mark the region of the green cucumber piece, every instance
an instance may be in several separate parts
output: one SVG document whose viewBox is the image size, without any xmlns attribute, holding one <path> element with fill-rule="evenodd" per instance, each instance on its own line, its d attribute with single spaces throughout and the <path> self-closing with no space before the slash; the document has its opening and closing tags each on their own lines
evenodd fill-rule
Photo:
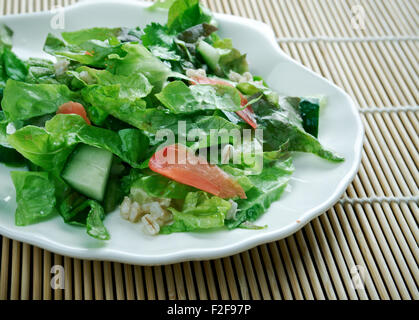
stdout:
<svg viewBox="0 0 419 320">
<path fill-rule="evenodd" d="M 219 61 L 221 56 L 220 51 L 219 49 L 215 48 L 206 42 L 202 40 L 198 43 L 197 48 L 197 50 L 201 55 L 204 60 L 211 69 L 215 72 L 219 69 Z"/>
<path fill-rule="evenodd" d="M 112 163 L 113 154 L 107 150 L 82 144 L 74 151 L 67 163 L 62 173 L 62 177 L 70 186 L 84 195 L 95 200 L 99 201 L 103 200 L 109 175 Z"/>
</svg>

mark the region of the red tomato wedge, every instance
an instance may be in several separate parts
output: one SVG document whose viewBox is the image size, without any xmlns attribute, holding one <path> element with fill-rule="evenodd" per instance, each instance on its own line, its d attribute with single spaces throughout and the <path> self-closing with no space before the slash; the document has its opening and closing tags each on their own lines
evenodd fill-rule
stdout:
<svg viewBox="0 0 419 320">
<path fill-rule="evenodd" d="M 255 129 L 257 128 L 257 124 L 255 118 L 253 109 L 249 106 L 244 109 L 240 111 L 236 111 L 237 116 L 238 115 L 252 127 Z M 207 84 L 214 85 L 218 84 L 225 85 L 233 87 L 233 85 L 226 81 L 220 79 L 216 79 L 199 76 L 195 76 L 191 78 L 194 80 L 191 84 L 193 85 L 200 84 Z M 248 102 L 248 100 L 239 92 L 241 99 L 241 106 L 245 106 Z"/>
<path fill-rule="evenodd" d="M 88 117 L 85 109 L 82 104 L 75 102 L 70 101 L 61 105 L 58 109 L 56 113 L 59 114 L 75 114 L 79 115 L 85 120 L 88 125 L 92 125 Z"/>
<path fill-rule="evenodd" d="M 174 144 L 157 151 L 152 157 L 149 162 L 149 168 L 153 171 L 169 178 L 183 184 L 191 186 L 222 198 L 233 198 L 238 196 L 242 199 L 246 199 L 246 195 L 242 187 L 231 177 L 217 166 L 208 164 L 206 159 L 195 155 L 191 150 L 182 145 Z"/>
</svg>

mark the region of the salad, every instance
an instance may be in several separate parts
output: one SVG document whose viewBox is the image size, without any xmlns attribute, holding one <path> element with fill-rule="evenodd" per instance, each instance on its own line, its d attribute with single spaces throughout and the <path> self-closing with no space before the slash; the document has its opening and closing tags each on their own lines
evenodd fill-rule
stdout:
<svg viewBox="0 0 419 320">
<path fill-rule="evenodd" d="M 254 222 L 281 196 L 294 170 L 292 162 L 294 152 L 312 153 L 328 161 L 340 162 L 344 159 L 321 144 L 318 139 L 320 109 L 326 104 L 324 96 L 294 97 L 279 95 L 260 77 L 250 73 L 246 55 L 234 48 L 231 39 L 221 38 L 213 15 L 196 0 L 171 0 L 154 4 L 149 10 L 168 9 L 167 24 L 152 23 L 143 28 L 94 28 L 48 35 L 43 50 L 51 55 L 51 60 L 34 58 L 24 61 L 14 54 L 12 48 L 13 31 L 4 25 L 0 25 L 0 163 L 20 168 L 10 173 L 15 187 L 17 207 L 15 214 L 15 225 L 24 226 L 41 222 L 59 215 L 68 224 L 85 228 L 88 235 L 101 240 L 111 239 L 103 221 L 108 213 L 119 210 L 122 218 L 143 227 L 151 235 L 235 228 L 260 229 Z"/>
</svg>

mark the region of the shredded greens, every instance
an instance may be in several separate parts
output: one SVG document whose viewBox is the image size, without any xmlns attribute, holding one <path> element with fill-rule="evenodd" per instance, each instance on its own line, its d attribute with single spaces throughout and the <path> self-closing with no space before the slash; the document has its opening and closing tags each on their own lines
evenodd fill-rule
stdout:
<svg viewBox="0 0 419 320">
<path fill-rule="evenodd" d="M 154 221 L 160 234 L 237 228 L 260 229 L 252 224 L 281 196 L 294 170 L 292 160 L 294 152 L 307 152 L 336 163 L 344 160 L 339 155 L 323 146 L 318 139 L 320 120 L 320 107 L 325 101 L 323 97 L 293 97 L 279 96 L 259 77 L 250 75 L 246 55 L 235 48 L 231 39 L 221 38 L 213 14 L 196 0 L 155 1 L 148 10 L 167 10 L 167 24 L 153 22 L 142 28 L 93 28 L 47 36 L 43 50 L 55 57 L 56 61 L 34 58 L 22 60 L 12 50 L 13 30 L 0 24 L 0 163 L 22 168 L 10 174 L 16 189 L 16 225 L 23 226 L 40 222 L 59 215 L 65 223 L 84 228 L 88 235 L 99 240 L 108 240 L 111 236 L 104 223 L 106 214 L 116 209 L 125 197 L 137 205 L 135 214 L 161 214 Z M 186 146 L 191 154 L 201 154 L 195 158 L 207 160 L 211 163 L 157 169 L 153 167 L 158 151 L 174 144 Z M 249 135 L 237 144 L 233 135 L 226 140 L 211 137 L 212 133 L 225 130 Z M 228 186 L 244 192 L 231 197 L 220 196 Z M 86 196 L 87 189 L 102 193 L 104 201 L 94 200 Z M 259 147 L 256 155 L 260 161 L 256 163 L 245 162 L 255 146 Z M 95 148 L 105 149 L 109 160 L 97 159 Z M 159 135 L 162 129 L 173 133 L 173 142 Z M 214 150 L 221 151 L 216 164 L 209 154 Z M 83 154 L 78 153 L 81 146 L 94 146 Z M 105 189 L 100 189 L 95 183 L 100 180 Z M 205 170 L 211 170 L 213 176 L 206 176 Z M 188 134 L 193 131 L 200 134 L 192 137 Z M 92 172 L 86 171 L 84 166 L 90 166 Z M 257 130 L 262 130 L 263 136 L 258 135 Z M 161 215 L 170 217 L 163 221 Z M 79 176 L 83 171 L 87 176 Z"/>
</svg>

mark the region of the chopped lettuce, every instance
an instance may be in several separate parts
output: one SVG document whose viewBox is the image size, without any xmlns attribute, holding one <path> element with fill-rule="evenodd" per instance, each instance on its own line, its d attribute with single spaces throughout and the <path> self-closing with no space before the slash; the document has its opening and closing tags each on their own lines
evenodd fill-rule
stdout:
<svg viewBox="0 0 419 320">
<path fill-rule="evenodd" d="M 163 176 L 159 174 L 155 173 L 150 170 L 141 170 L 133 169 L 129 176 L 125 178 L 127 184 L 127 188 L 134 193 L 136 189 L 140 189 L 145 192 L 146 192 L 149 197 L 156 198 L 180 199 L 184 199 L 189 192 L 196 191 L 196 189 L 179 183 Z"/>
<path fill-rule="evenodd" d="M 286 97 L 281 99 L 278 104 L 274 103 L 263 98 L 253 104 L 252 107 L 255 113 L 257 122 L 263 129 L 263 142 L 265 151 L 274 151 L 279 149 L 286 144 L 288 151 L 306 152 L 315 154 L 325 159 L 336 162 L 342 162 L 344 159 L 332 151 L 325 149 L 317 139 L 305 131 L 302 124 L 302 120 L 300 115 L 290 104 Z"/>
<path fill-rule="evenodd" d="M 201 190 L 197 192 L 191 192 L 187 194 L 181 210 L 178 210 L 174 208 L 168 208 L 173 214 L 174 223 L 170 225 L 164 226 L 160 231 L 161 234 L 169 234 L 175 232 L 187 232 L 203 230 L 223 227 L 225 218 L 232 205 L 230 202 L 215 196 L 211 196 Z"/>
<path fill-rule="evenodd" d="M 125 129 L 117 132 L 97 127 L 89 126 L 79 115 L 69 115 L 59 114 L 46 123 L 45 128 L 33 126 L 26 126 L 18 130 L 13 134 L 8 137 L 8 141 L 16 150 L 33 163 L 47 171 L 59 174 L 63 168 L 70 154 L 78 143 L 82 143 L 108 150 L 133 167 L 138 167 L 143 159 L 145 151 L 148 147 L 148 138 L 136 129 Z"/>
<path fill-rule="evenodd" d="M 32 84 L 9 79 L 7 82 L 2 102 L 2 106 L 5 116 L 9 121 L 26 120 L 36 117 L 56 112 L 59 106 L 69 101 L 78 100 L 78 93 L 72 92 L 66 85 L 58 84 Z"/>
<path fill-rule="evenodd" d="M 222 85 L 196 85 L 188 87 L 181 81 L 174 81 L 169 84 L 158 94 L 156 96 L 165 107 L 175 114 L 184 113 L 191 113 L 204 110 L 214 110 L 216 109 L 228 111 L 238 111 L 242 109 L 241 104 L 241 99 L 238 91 L 233 87 Z"/>
<path fill-rule="evenodd" d="M 181 32 L 189 28 L 199 24 L 206 23 L 211 23 L 213 20 L 212 14 L 206 9 L 199 4 L 199 0 L 176 0 L 170 7 L 168 15 L 168 20 L 167 25 L 170 31 Z"/>
<path fill-rule="evenodd" d="M 239 209 L 236 215 L 235 219 L 226 220 L 226 226 L 230 229 L 238 227 L 245 221 L 254 221 L 269 208 L 271 204 L 279 199 L 287 184 L 294 170 L 292 163 L 292 159 L 289 155 L 285 155 L 278 160 L 274 159 L 265 158 L 262 172 L 258 175 L 249 175 L 247 177 L 252 187 L 246 191 L 247 199 L 240 199 L 236 201 Z M 234 171 L 230 171 L 231 174 L 239 176 L 244 174 L 238 170 L 235 174 Z"/>
<path fill-rule="evenodd" d="M 140 72 L 146 77 L 153 86 L 155 91 L 159 91 L 163 86 L 164 83 L 172 72 L 171 69 L 157 58 L 148 50 L 143 45 L 136 43 L 124 43 L 121 48 L 124 54 L 113 54 L 109 56 L 109 69 L 115 74 L 128 76 L 134 73 Z"/>
<path fill-rule="evenodd" d="M 49 173 L 43 172 L 13 171 L 11 175 L 16 191 L 16 197 L 17 207 L 15 215 L 15 223 L 19 226 L 23 226 L 40 222 L 52 217 L 56 212 L 56 208 L 55 185 L 49 177 Z"/>
<path fill-rule="evenodd" d="M 110 235 L 103 222 L 105 215 L 103 207 L 96 201 L 88 199 L 76 192 L 69 192 L 58 207 L 59 212 L 66 223 L 73 225 L 85 227 L 87 232 L 90 236 L 99 240 L 110 240 Z"/>
<path fill-rule="evenodd" d="M 29 171 L 11 172 L 17 195 L 16 225 L 26 225 L 48 219 L 58 212 L 66 223 L 83 227 L 91 237 L 106 241 L 111 238 L 103 222 L 106 213 L 113 211 L 126 195 L 140 204 L 154 202 L 161 204 L 164 213 L 172 216 L 158 221 L 162 234 L 211 230 L 223 227 L 257 229 L 252 223 L 281 197 L 293 171 L 292 152 L 308 152 L 335 162 L 344 161 L 341 157 L 322 146 L 318 139 L 321 97 L 280 97 L 259 77 L 250 75 L 246 56 L 234 47 L 231 39 L 221 38 L 212 14 L 196 0 L 156 1 L 149 9 L 168 8 L 167 24 L 152 22 L 144 28 L 111 28 L 97 27 L 47 36 L 43 50 L 57 58 L 57 62 L 36 58 L 21 60 L 12 50 L 12 31 L 0 23 L 0 162 L 9 165 L 26 165 Z M 218 151 L 218 166 L 240 185 L 248 198 L 233 200 L 220 198 L 168 178 L 149 169 L 149 161 L 158 149 L 169 144 L 176 143 L 185 145 L 195 152 L 203 152 L 212 164 L 213 151 Z M 104 201 L 97 202 L 73 190 L 61 177 L 62 171 L 79 143 L 107 150 L 114 155 L 112 165 L 108 161 L 108 171 Z M 56 114 L 58 108 L 69 100 L 82 104 L 90 121 L 85 120 L 78 114 Z M 235 85 L 209 84 L 190 84 L 195 76 L 217 78 Z M 249 126 L 247 116 L 254 119 L 258 129 L 263 129 L 263 137 Z M 84 115 L 83 110 L 74 110 Z"/>
</svg>

